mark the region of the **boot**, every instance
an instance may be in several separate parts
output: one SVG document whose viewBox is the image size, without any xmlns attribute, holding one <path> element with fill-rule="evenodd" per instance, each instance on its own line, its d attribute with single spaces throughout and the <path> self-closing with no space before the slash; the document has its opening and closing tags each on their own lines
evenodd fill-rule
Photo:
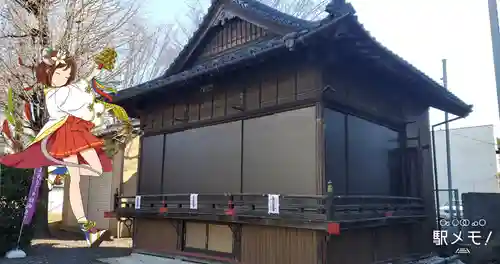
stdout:
<svg viewBox="0 0 500 264">
<path fill-rule="evenodd" d="M 93 248 L 94 247 L 99 247 L 99 246 L 102 242 L 104 238 L 104 236 L 107 231 L 108 230 L 99 230 L 95 227 L 96 223 L 92 221 L 87 220 L 79 223 L 82 231 L 84 233 L 88 246 Z"/>
</svg>

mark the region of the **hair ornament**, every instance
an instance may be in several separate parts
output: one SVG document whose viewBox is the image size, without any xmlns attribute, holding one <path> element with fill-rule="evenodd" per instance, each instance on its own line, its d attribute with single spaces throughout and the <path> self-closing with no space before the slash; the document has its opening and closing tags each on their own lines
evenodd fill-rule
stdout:
<svg viewBox="0 0 500 264">
<path fill-rule="evenodd" d="M 67 58 L 67 52 L 60 50 L 53 54 L 54 50 L 51 48 L 45 48 L 43 51 L 42 59 L 44 63 L 45 63 L 52 66 L 53 65 L 57 66 L 60 64 L 66 65 L 65 59 Z"/>
<path fill-rule="evenodd" d="M 53 65 L 54 63 L 51 58 L 50 56 L 52 52 L 52 48 L 45 48 L 42 53 L 42 60 L 45 64 L 49 65 Z"/>
</svg>

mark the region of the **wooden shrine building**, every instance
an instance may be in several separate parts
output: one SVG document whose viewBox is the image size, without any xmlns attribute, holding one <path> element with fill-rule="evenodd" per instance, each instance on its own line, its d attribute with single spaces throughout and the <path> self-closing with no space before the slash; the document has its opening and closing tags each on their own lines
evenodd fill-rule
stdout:
<svg viewBox="0 0 500 264">
<path fill-rule="evenodd" d="M 118 93 L 116 102 L 125 107 L 131 116 L 138 117 L 144 134 L 141 139 L 138 178 L 138 197 L 117 197 L 115 211 L 118 216 L 134 218 L 134 247 L 136 251 L 166 256 L 179 255 L 231 263 L 262 264 L 365 264 L 391 259 L 402 259 L 432 252 L 432 230 L 436 227 L 428 111 L 430 106 L 464 118 L 471 112 L 471 107 L 372 38 L 358 21 L 352 6 L 341 1 L 333 1 L 326 8 L 329 16 L 319 21 L 307 21 L 282 13 L 255 0 L 214 0 L 202 23 L 164 76 Z"/>
</svg>

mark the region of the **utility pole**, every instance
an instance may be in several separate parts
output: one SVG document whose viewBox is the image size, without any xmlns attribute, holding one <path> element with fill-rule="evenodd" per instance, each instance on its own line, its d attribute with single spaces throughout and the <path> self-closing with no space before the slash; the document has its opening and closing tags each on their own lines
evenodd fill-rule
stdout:
<svg viewBox="0 0 500 264">
<path fill-rule="evenodd" d="M 447 173 L 448 192 L 449 206 L 449 220 L 452 221 L 453 210 L 452 210 L 454 202 L 453 201 L 452 184 L 451 161 L 450 144 L 449 121 L 449 116 L 448 112 L 445 112 L 445 135 L 446 151 Z M 448 90 L 447 75 L 447 60 L 443 58 L 442 63 L 442 79 L 444 88 Z"/>
<path fill-rule="evenodd" d="M 493 54 L 495 74 L 496 88 L 497 98 L 497 102 L 499 109 L 500 114 L 500 30 L 498 18 L 497 0 L 488 0 L 488 6 L 489 12 L 490 24 L 492 43 Z"/>
</svg>

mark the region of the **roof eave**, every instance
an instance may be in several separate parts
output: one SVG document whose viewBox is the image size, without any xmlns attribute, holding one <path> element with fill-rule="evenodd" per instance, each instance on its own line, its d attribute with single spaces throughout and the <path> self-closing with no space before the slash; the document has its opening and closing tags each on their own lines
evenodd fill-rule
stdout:
<svg viewBox="0 0 500 264">
<path fill-rule="evenodd" d="M 134 100 L 151 92 L 168 87 L 172 87 L 180 83 L 189 81 L 196 78 L 219 73 L 232 66 L 249 61 L 256 61 L 263 56 L 267 54 L 272 53 L 285 47 L 284 43 L 281 43 L 273 47 L 255 53 L 251 56 L 239 58 L 224 64 L 221 64 L 219 67 L 201 70 L 190 74 L 183 72 L 173 75 L 167 77 L 163 76 L 131 88 L 126 89 L 118 93 L 114 100 L 116 104 L 124 106 Z M 172 81 L 168 79 L 173 77 L 179 77 Z"/>
<path fill-rule="evenodd" d="M 271 46 L 264 48 L 253 53 L 249 56 L 233 59 L 215 68 L 198 70 L 191 73 L 182 72 L 171 76 L 163 76 L 131 88 L 126 89 L 118 93 L 114 102 L 123 106 L 132 100 L 145 95 L 150 92 L 180 83 L 185 82 L 191 79 L 216 73 L 220 73 L 225 69 L 244 62 L 257 61 L 263 56 L 265 56 L 281 50 L 284 51 L 288 50 L 291 51 L 298 46 L 303 45 L 307 45 L 308 41 L 312 39 L 317 34 L 334 27 L 339 21 L 344 19 L 351 14 L 345 14 L 345 15 L 326 22 L 318 26 L 314 29 L 304 30 L 292 35 L 286 35 L 279 39 L 275 39 L 270 42 Z M 293 39 L 293 47 L 288 47 L 285 41 Z M 231 56 L 230 52 L 227 56 Z M 171 81 L 173 77 L 175 80 Z"/>
<path fill-rule="evenodd" d="M 411 77 L 419 82 L 423 87 L 425 93 L 431 96 L 438 96 L 439 100 L 435 100 L 429 105 L 431 106 L 458 116 L 464 117 L 472 112 L 472 106 L 467 104 L 454 95 L 422 72 L 403 59 L 386 48 L 371 36 L 363 27 L 352 13 L 348 13 L 336 18 L 326 19 L 322 21 L 321 25 L 316 28 L 299 32 L 292 37 L 296 43 L 304 45 L 307 41 L 321 32 L 335 28 L 339 21 L 355 21 L 355 25 L 364 36 L 377 51 L 397 64 Z M 175 88 L 174 86 L 182 82 L 185 82 L 197 77 L 200 77 L 217 72 L 240 63 L 258 59 L 262 56 L 276 51 L 281 49 L 285 50 L 285 38 L 290 38 L 290 36 L 286 36 L 271 47 L 263 49 L 249 56 L 229 60 L 218 67 L 199 70 L 189 73 L 189 71 L 182 72 L 178 74 L 166 77 L 164 76 L 119 93 L 115 101 L 117 104 L 130 107 L 130 102 L 135 100 L 151 92 L 168 87 Z M 344 19 L 350 17 L 354 19 Z"/>
<path fill-rule="evenodd" d="M 472 106 L 466 103 L 431 78 L 402 58 L 384 46 L 373 37 L 370 34 L 357 19 L 355 16 L 351 16 L 350 20 L 373 46 L 388 58 L 392 59 L 395 63 L 400 65 L 402 69 L 406 70 L 412 78 L 420 82 L 425 86 L 426 92 L 430 95 L 439 96 L 441 103 L 429 105 L 431 106 L 460 117 L 465 117 L 472 112 Z"/>
<path fill-rule="evenodd" d="M 454 115 L 460 117 L 464 118 L 468 116 L 472 112 L 473 106 L 464 102 L 438 83 L 433 80 L 428 76 L 424 75 L 419 78 L 423 78 L 429 88 L 429 94 L 434 94 L 440 97 L 439 102 L 440 103 L 432 104 L 430 106 L 443 111 Z"/>
</svg>

